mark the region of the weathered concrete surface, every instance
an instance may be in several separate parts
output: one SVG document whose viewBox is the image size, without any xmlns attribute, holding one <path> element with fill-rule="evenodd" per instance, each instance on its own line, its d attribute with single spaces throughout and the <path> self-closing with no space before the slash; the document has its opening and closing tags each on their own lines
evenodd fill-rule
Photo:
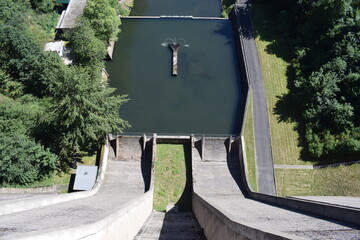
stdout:
<svg viewBox="0 0 360 240">
<path fill-rule="evenodd" d="M 356 208 L 360 208 L 360 199 L 359 197 L 355 197 L 337 196 L 295 196 L 294 198 L 304 199 L 309 200 L 316 201 L 324 203 L 327 203 L 339 205 L 343 206 Z"/>
<path fill-rule="evenodd" d="M 54 193 L 47 193 L 39 194 L 35 193 L 31 194 L 31 193 L 26 194 L 10 193 L 1 193 L 0 196 L 0 203 L 3 204 L 1 203 L 17 200 L 28 200 L 32 198 L 36 198 L 40 196 L 46 196 L 50 194 L 56 194 Z"/>
<path fill-rule="evenodd" d="M 7 239 L 17 239 L 27 237 L 39 239 L 52 237 L 50 239 L 77 239 L 86 237 L 90 237 L 95 233 L 90 231 L 96 224 L 100 224 L 104 228 L 118 219 L 110 217 L 115 213 L 122 213 L 122 208 L 126 207 L 132 201 L 144 195 L 146 185 L 144 181 L 151 173 L 151 168 L 145 169 L 152 164 L 143 164 L 141 158 L 136 160 L 129 160 L 123 159 L 109 160 L 105 178 L 99 190 L 94 196 L 79 200 L 63 203 L 41 208 L 0 216 L 0 237 Z M 126 218 L 121 220 L 124 222 L 139 221 L 141 226 L 147 217 L 147 211 L 136 212 L 138 217 L 129 214 L 137 209 L 128 208 L 123 214 Z M 112 235 L 108 236 L 105 232 L 98 233 L 98 238 L 110 239 Z M 150 214 L 152 209 L 152 195 L 150 194 L 149 200 L 151 205 L 147 204 L 148 214 Z M 121 224 L 116 227 L 115 231 L 122 232 Z M 135 142 L 139 141 L 139 138 L 133 140 Z M 145 161 L 151 161 L 151 159 L 143 159 Z M 127 233 L 130 229 L 123 229 Z M 136 229 L 133 237 L 139 229 Z M 142 151 L 140 146 L 138 152 Z M 122 226 L 129 228 L 126 224 Z M 65 238 L 63 234 L 67 234 Z M 85 226 L 92 226 L 87 228 Z M 103 235 L 107 237 L 101 237 Z"/>
<path fill-rule="evenodd" d="M 173 59 L 172 66 L 173 64 L 172 73 L 175 77 L 178 73 L 177 71 L 178 67 L 178 51 L 180 47 L 180 44 L 169 44 L 170 48 L 172 49 L 173 55 Z"/>
<path fill-rule="evenodd" d="M 168 213 L 162 212 L 154 211 L 144 226 L 139 232 L 137 236 L 133 240 L 157 240 L 155 239 L 164 240 L 170 239 L 189 240 L 206 240 L 194 216 L 191 212 Z"/>
<path fill-rule="evenodd" d="M 268 233 L 272 235 L 279 237 L 279 239 L 295 239 L 299 238 L 312 239 L 359 239 L 360 235 L 359 226 L 351 226 L 343 222 L 339 222 L 299 213 L 288 209 L 277 207 L 256 201 L 245 197 L 248 193 L 243 194 L 244 188 L 241 176 L 241 172 L 238 154 L 236 154 L 236 143 L 232 147 L 233 151 L 224 159 L 214 162 L 204 162 L 199 153 L 199 149 L 195 147 L 202 144 L 193 144 L 192 152 L 193 156 L 193 164 L 194 196 L 198 195 L 202 199 L 207 203 L 203 204 L 199 199 L 193 199 L 193 210 L 199 222 L 203 226 L 207 239 L 217 239 L 216 234 L 212 229 L 222 229 L 223 239 L 238 239 L 239 235 L 234 234 L 235 229 L 240 230 L 245 235 L 241 236 L 250 239 L 262 239 L 267 238 L 262 233 Z M 205 139 L 206 143 L 212 142 L 210 139 Z M 216 142 L 220 144 L 221 140 Z M 217 216 L 215 220 L 213 216 Z"/>
</svg>

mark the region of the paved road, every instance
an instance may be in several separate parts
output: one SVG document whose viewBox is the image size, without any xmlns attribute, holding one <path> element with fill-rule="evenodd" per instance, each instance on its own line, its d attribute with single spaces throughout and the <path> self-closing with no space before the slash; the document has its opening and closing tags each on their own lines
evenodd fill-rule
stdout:
<svg viewBox="0 0 360 240">
<path fill-rule="evenodd" d="M 271 146 L 271 142 L 269 125 L 267 104 L 261 69 L 251 24 L 249 5 L 244 1 L 237 5 L 240 13 L 239 18 L 240 26 L 242 35 L 244 36 L 243 45 L 247 62 L 247 66 L 250 85 L 253 93 L 253 108 L 254 128 L 257 166 L 258 180 L 258 190 L 262 193 L 274 195 L 276 194 L 273 163 Z"/>
</svg>

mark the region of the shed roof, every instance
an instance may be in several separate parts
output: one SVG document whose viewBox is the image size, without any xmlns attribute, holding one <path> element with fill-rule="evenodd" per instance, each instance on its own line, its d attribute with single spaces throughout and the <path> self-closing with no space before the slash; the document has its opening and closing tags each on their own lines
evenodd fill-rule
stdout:
<svg viewBox="0 0 360 240">
<path fill-rule="evenodd" d="M 64 15 L 60 19 L 58 24 L 57 29 L 69 29 L 74 27 L 76 22 L 77 17 L 81 15 L 83 12 L 85 8 L 87 1 L 88 0 L 71 0 Z"/>
</svg>

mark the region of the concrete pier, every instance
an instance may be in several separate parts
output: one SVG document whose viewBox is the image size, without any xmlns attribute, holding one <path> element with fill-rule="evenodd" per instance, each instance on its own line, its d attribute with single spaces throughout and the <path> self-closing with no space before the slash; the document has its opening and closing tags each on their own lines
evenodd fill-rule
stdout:
<svg viewBox="0 0 360 240">
<path fill-rule="evenodd" d="M 173 71 L 172 73 L 175 77 L 177 74 L 177 54 L 179 47 L 180 49 L 180 44 L 169 44 L 169 45 L 173 52 Z"/>
</svg>

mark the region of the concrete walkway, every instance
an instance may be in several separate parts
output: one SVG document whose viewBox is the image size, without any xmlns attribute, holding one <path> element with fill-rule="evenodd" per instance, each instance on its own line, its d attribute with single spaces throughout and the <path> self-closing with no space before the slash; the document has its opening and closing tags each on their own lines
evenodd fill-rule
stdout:
<svg viewBox="0 0 360 240">
<path fill-rule="evenodd" d="M 252 27 L 248 1 L 239 1 L 242 2 L 236 6 L 238 6 L 240 27 L 239 31 L 243 37 L 243 42 L 244 54 L 246 59 L 250 86 L 253 94 L 253 110 L 254 128 L 256 160 L 257 165 L 258 187 L 258 192 L 272 195 L 276 194 L 274 174 L 272 153 L 267 104 L 265 90 L 263 84 L 262 72 L 259 60 Z"/>
<path fill-rule="evenodd" d="M 224 139 L 220 140 L 205 139 L 205 143 L 204 152 L 197 146 L 201 146 L 201 140 L 192 148 L 193 160 L 193 169 L 194 191 L 200 196 L 213 206 L 228 216 L 230 216 L 238 223 L 265 231 L 279 233 L 292 239 L 360 239 L 360 235 L 359 226 L 351 226 L 347 223 L 326 219 L 311 215 L 297 212 L 263 203 L 248 198 L 242 193 L 243 187 L 241 177 L 241 172 L 238 154 L 239 149 L 236 149 L 236 144 L 232 144 L 230 154 L 225 154 L 225 158 L 211 158 L 203 159 L 206 154 L 207 144 L 210 144 L 212 150 L 218 144 L 217 150 L 228 148 L 223 146 L 229 142 Z M 221 153 L 216 153 L 216 156 L 221 156 Z"/>
</svg>

